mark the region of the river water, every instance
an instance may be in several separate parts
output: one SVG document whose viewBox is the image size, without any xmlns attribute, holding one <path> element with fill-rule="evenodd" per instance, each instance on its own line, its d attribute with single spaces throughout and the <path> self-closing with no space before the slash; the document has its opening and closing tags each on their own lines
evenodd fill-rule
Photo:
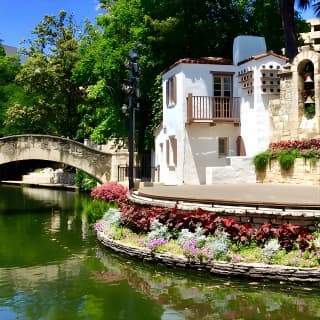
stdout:
<svg viewBox="0 0 320 320">
<path fill-rule="evenodd" d="M 307 285 L 303 286 L 265 282 L 257 283 L 250 280 L 215 277 L 201 273 L 178 270 L 141 262 L 109 251 L 98 243 L 92 230 L 88 225 L 86 208 L 91 200 L 86 196 L 66 191 L 2 186 L 0 190 L 0 320 L 24 319 L 59 319 L 63 320 L 84 319 L 93 320 L 98 319 L 159 320 L 206 319 L 286 319 L 320 319 L 320 287 Z"/>
</svg>

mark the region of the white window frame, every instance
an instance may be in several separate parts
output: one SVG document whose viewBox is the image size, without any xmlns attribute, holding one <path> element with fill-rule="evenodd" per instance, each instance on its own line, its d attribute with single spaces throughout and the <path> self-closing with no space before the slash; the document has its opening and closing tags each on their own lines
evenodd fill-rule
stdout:
<svg viewBox="0 0 320 320">
<path fill-rule="evenodd" d="M 230 97 L 230 99 L 233 95 L 233 77 L 234 73 L 232 72 L 226 72 L 222 73 L 216 72 L 211 72 L 212 74 L 212 88 L 213 96 L 220 97 Z M 215 90 L 215 83 L 216 85 L 215 79 L 220 79 L 220 88 L 219 90 Z M 217 91 L 221 92 L 217 95 L 216 93 Z M 228 93 L 227 95 L 225 94 Z"/>
<path fill-rule="evenodd" d="M 174 105 L 176 104 L 177 96 L 177 89 L 176 80 L 176 76 L 171 76 L 166 82 L 166 103 L 167 107 L 170 106 Z"/>
</svg>

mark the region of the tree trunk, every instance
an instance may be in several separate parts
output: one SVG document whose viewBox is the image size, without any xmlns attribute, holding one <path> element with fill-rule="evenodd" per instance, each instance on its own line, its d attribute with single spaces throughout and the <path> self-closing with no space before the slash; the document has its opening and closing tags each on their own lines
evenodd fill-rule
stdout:
<svg viewBox="0 0 320 320">
<path fill-rule="evenodd" d="M 280 10 L 282 21 L 283 31 L 284 29 L 285 42 L 286 56 L 292 61 L 298 51 L 297 46 L 297 39 L 295 31 L 294 6 L 295 1 L 293 0 L 279 0 Z"/>
</svg>

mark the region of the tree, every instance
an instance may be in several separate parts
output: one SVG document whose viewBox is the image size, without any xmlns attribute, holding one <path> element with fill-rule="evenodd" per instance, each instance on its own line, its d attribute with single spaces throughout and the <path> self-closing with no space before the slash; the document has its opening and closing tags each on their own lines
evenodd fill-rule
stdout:
<svg viewBox="0 0 320 320">
<path fill-rule="evenodd" d="M 247 7 L 248 12 L 249 10 L 247 25 L 252 26 L 247 34 L 261 36 L 265 37 L 268 50 L 271 50 L 280 54 L 282 53 L 281 49 L 283 48 L 284 38 L 280 32 L 282 27 L 281 23 L 280 10 L 278 0 L 256 0 L 250 2 Z"/>
<path fill-rule="evenodd" d="M 45 109 L 40 109 L 39 106 L 35 107 L 31 106 L 27 106 L 16 103 L 8 108 L 4 122 L 4 126 L 3 131 L 4 135 L 12 135 L 24 133 L 24 134 L 35 133 L 46 134 L 50 134 L 52 128 L 46 126 L 51 124 L 46 121 L 47 113 Z"/>
<path fill-rule="evenodd" d="M 98 23 L 101 28 L 91 28 L 89 34 L 82 42 L 80 48 L 80 54 L 81 58 L 74 71 L 74 78 L 78 84 L 84 84 L 86 88 L 86 95 L 87 99 L 81 106 L 81 113 L 82 117 L 77 135 L 78 138 L 90 138 L 97 142 L 101 143 L 110 138 L 122 138 L 127 136 L 127 130 L 128 118 L 122 112 L 121 107 L 128 101 L 122 89 L 123 82 L 128 78 L 128 73 L 124 66 L 130 49 L 135 47 L 143 32 L 143 11 L 140 5 L 140 0 L 132 0 L 128 1 L 120 0 L 115 2 L 103 2 L 104 7 L 108 6 L 108 14 L 102 15 L 98 17 Z"/>
<path fill-rule="evenodd" d="M 83 99 L 83 93 L 80 87 L 73 81 L 72 76 L 73 69 L 78 59 L 78 46 L 81 36 L 79 26 L 74 23 L 72 14 L 69 17 L 65 11 L 60 11 L 59 16 L 45 16 L 43 20 L 38 24 L 32 32 L 37 38 L 25 42 L 28 46 L 23 49 L 23 53 L 29 57 L 26 62 L 22 67 L 16 78 L 17 82 L 21 85 L 28 94 L 33 96 L 32 104 L 25 105 L 33 115 L 38 112 L 37 117 L 43 126 L 43 131 L 47 133 L 75 137 L 78 125 L 80 120 L 77 108 Z M 7 115 L 12 117 L 7 122 L 13 125 L 13 121 L 21 121 L 13 116 L 13 112 Z M 35 125 L 33 133 L 38 133 L 39 127 Z M 22 128 L 25 126 L 16 124 L 16 128 Z M 31 121 L 27 127 L 32 128 Z M 28 117 L 23 121 L 30 121 Z M 24 107 L 23 111 L 28 111 Z"/>
<path fill-rule="evenodd" d="M 0 135 L 4 134 L 3 130 L 4 120 L 9 106 L 14 104 L 25 99 L 25 95 L 23 89 L 16 85 L 14 81 L 15 78 L 20 69 L 20 62 L 18 56 L 6 56 L 4 50 L 0 50 L 0 129 Z M 1 45 L 1 41 L 0 40 L 0 49 L 4 49 Z"/>
<path fill-rule="evenodd" d="M 313 8 L 318 15 L 320 14 L 320 1 L 304 0 L 300 0 L 296 2 L 293 0 L 279 0 L 279 4 L 280 8 L 282 23 L 284 33 L 286 54 L 289 59 L 292 60 L 298 52 L 297 37 L 295 29 L 295 3 L 297 3 L 298 7 L 304 10 L 313 4 Z"/>
<path fill-rule="evenodd" d="M 2 39 L 0 39 L 0 56 L 2 56 L 2 57 L 6 55 L 5 50 L 2 44 Z"/>
<path fill-rule="evenodd" d="M 320 15 L 320 1 L 316 1 L 313 5 L 314 10 L 316 15 L 319 17 Z"/>
</svg>

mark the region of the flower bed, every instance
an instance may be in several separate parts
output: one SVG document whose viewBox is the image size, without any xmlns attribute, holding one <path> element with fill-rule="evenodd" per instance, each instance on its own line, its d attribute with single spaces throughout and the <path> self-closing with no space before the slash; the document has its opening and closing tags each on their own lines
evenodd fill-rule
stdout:
<svg viewBox="0 0 320 320">
<path fill-rule="evenodd" d="M 255 262 L 273 264 L 280 264 L 298 267 L 320 267 L 320 235 L 318 231 L 311 233 L 301 227 L 290 224 L 284 224 L 277 228 L 269 224 L 264 224 L 254 229 L 248 224 L 238 224 L 232 219 L 220 218 L 202 210 L 194 212 L 175 209 L 157 208 L 144 208 L 120 204 L 120 209 L 110 209 L 104 216 L 102 220 L 96 223 L 95 230 L 104 234 L 109 239 L 118 240 L 144 248 L 148 249 L 152 252 L 173 252 L 186 258 L 191 262 L 225 261 L 230 262 Z M 203 219 L 208 215 L 209 220 Z M 122 211 L 125 207 L 127 211 Z"/>
<path fill-rule="evenodd" d="M 111 208 L 104 215 L 102 219 L 95 224 L 95 229 L 99 238 L 105 245 L 126 251 L 131 255 L 137 255 L 144 259 L 161 259 L 173 265 L 191 266 L 214 270 L 219 269 L 218 273 L 223 273 L 223 268 L 216 267 L 229 263 L 229 269 L 237 269 L 236 274 L 245 269 L 244 273 L 251 273 L 255 277 L 260 271 L 252 271 L 252 264 L 258 263 L 260 270 L 264 269 L 268 266 L 281 265 L 296 268 L 307 268 L 307 270 L 316 270 L 315 274 L 320 273 L 320 225 L 316 226 L 316 231 L 311 232 L 300 226 L 288 223 L 275 227 L 269 223 L 265 223 L 257 227 L 253 227 L 248 223 L 241 224 L 230 218 L 221 218 L 215 213 L 199 209 L 191 211 L 181 209 L 134 205 L 126 203 L 122 199 L 118 201 L 118 208 Z M 119 198 L 112 195 L 112 199 Z M 135 248 L 129 250 L 124 248 Z M 229 270 L 229 275 L 233 272 Z"/>
<path fill-rule="evenodd" d="M 119 207 L 121 212 L 121 225 L 122 225 L 138 233 L 150 231 L 152 220 L 157 219 L 161 224 L 165 225 L 170 232 L 175 233 L 179 232 L 184 229 L 194 232 L 199 227 L 203 229 L 205 235 L 215 234 L 218 225 L 228 234 L 230 240 L 234 243 L 247 244 L 256 243 L 259 245 L 263 245 L 271 239 L 276 238 L 279 242 L 282 249 L 289 251 L 295 246 L 304 251 L 313 249 L 313 245 L 312 241 L 319 236 L 318 232 L 311 233 L 306 229 L 302 227 L 288 223 L 275 227 L 269 223 L 265 223 L 258 227 L 254 228 L 248 223 L 241 224 L 230 218 L 221 218 L 215 213 L 199 209 L 191 211 L 174 208 L 166 208 L 147 206 L 143 206 L 121 203 Z"/>
<path fill-rule="evenodd" d="M 151 250 L 126 243 L 122 241 L 117 241 L 106 237 L 104 233 L 98 230 L 97 235 L 98 240 L 105 246 L 117 252 L 146 261 L 164 264 L 170 267 L 187 268 L 196 269 L 199 271 L 207 271 L 213 274 L 227 276 L 245 277 L 264 280 L 268 279 L 273 280 L 279 280 L 291 282 L 312 283 L 320 283 L 320 272 L 318 267 L 314 268 L 307 268 L 291 267 L 276 265 L 267 265 L 262 263 L 230 262 L 211 261 L 209 262 L 195 262 L 189 261 L 185 256 L 170 253 L 158 252 L 151 252 Z"/>
</svg>

